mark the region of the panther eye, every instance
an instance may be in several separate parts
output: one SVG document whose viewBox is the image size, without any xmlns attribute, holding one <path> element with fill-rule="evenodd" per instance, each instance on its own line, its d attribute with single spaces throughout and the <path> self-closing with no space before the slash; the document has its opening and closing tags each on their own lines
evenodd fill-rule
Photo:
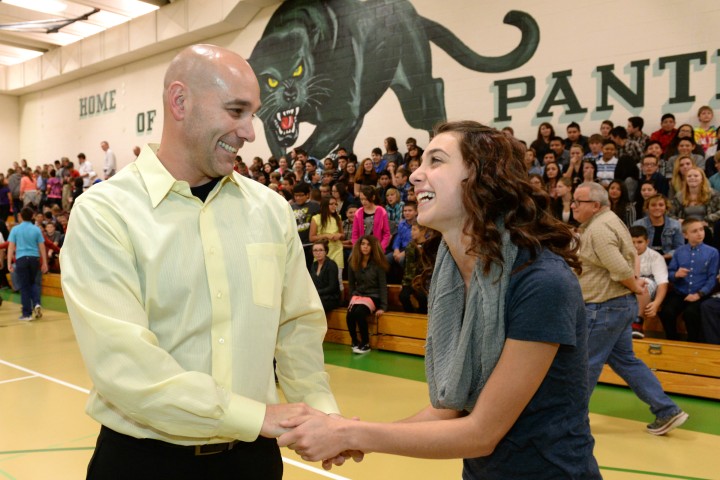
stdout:
<svg viewBox="0 0 720 480">
<path fill-rule="evenodd" d="M 297 77 L 301 76 L 303 72 L 303 67 L 301 63 L 294 71 L 292 75 L 293 77 Z"/>
<path fill-rule="evenodd" d="M 270 88 L 275 88 L 277 87 L 279 83 L 278 80 L 277 80 L 272 77 L 268 77 L 267 82 Z"/>
</svg>

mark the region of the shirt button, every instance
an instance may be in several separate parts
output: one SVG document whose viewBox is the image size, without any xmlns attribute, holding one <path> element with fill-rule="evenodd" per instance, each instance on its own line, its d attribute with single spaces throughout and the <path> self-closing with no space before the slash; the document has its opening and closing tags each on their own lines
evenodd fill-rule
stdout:
<svg viewBox="0 0 720 480">
<path fill-rule="evenodd" d="M 221 338 L 217 341 L 221 344 L 224 344 L 225 342 L 224 338 Z"/>
<path fill-rule="evenodd" d="M 217 294 L 217 298 L 222 298 L 222 292 L 218 292 Z"/>
</svg>

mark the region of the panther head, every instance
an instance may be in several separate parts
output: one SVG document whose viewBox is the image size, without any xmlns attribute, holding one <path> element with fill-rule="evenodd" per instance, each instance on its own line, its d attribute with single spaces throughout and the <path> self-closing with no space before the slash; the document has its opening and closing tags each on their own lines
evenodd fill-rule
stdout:
<svg viewBox="0 0 720 480">
<path fill-rule="evenodd" d="M 264 37 L 254 48 L 249 61 L 259 81 L 260 86 L 262 107 L 258 113 L 268 132 L 273 132 L 277 143 L 284 148 L 294 145 L 299 135 L 299 121 L 316 117 L 316 109 L 322 104 L 322 100 L 328 96 L 328 90 L 322 86 L 323 76 L 314 74 L 314 61 L 308 45 L 307 35 L 301 31 L 293 30 L 287 33 L 277 33 Z M 287 48 L 291 44 L 295 48 Z"/>
</svg>

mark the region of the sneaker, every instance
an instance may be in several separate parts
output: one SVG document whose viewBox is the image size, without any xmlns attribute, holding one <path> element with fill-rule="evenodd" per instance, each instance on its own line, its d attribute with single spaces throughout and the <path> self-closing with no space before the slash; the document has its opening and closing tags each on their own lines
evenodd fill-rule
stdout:
<svg viewBox="0 0 720 480">
<path fill-rule="evenodd" d="M 35 320 L 35 318 L 31 316 L 21 316 L 20 318 L 19 316 L 19 321 L 25 321 L 27 322 Z"/>
<path fill-rule="evenodd" d="M 365 345 L 359 348 L 358 351 L 356 353 L 362 354 L 366 354 L 370 352 L 371 350 L 368 344 Z"/>
<path fill-rule="evenodd" d="M 653 423 L 647 425 L 647 432 L 654 435 L 664 435 L 669 432 L 685 423 L 689 416 L 688 414 L 681 410 L 673 416 L 661 418 L 658 417 Z"/>
<path fill-rule="evenodd" d="M 352 345 L 352 352 L 358 354 L 362 353 L 359 345 Z"/>
<path fill-rule="evenodd" d="M 635 339 L 641 339 L 645 338 L 645 336 L 643 332 L 639 330 L 633 330 L 632 333 L 632 338 Z"/>
<path fill-rule="evenodd" d="M 39 304 L 34 307 L 33 312 L 34 317 L 37 319 L 41 318 L 43 314 L 42 306 Z"/>
</svg>

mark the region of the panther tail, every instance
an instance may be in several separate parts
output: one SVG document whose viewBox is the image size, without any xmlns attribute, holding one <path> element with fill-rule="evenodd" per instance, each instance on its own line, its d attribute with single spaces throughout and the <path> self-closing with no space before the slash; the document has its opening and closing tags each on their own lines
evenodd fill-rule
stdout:
<svg viewBox="0 0 720 480">
<path fill-rule="evenodd" d="M 499 73 L 517 68 L 525 63 L 532 57 L 536 50 L 540 39 L 540 34 L 537 22 L 527 13 L 513 10 L 507 13 L 503 21 L 506 25 L 513 25 L 522 31 L 522 37 L 518 46 L 510 52 L 502 56 L 496 57 L 488 57 L 480 55 L 468 48 L 460 39 L 444 26 L 426 18 L 422 18 L 423 26 L 427 35 L 430 40 L 464 66 L 475 71 L 486 73 Z"/>
</svg>

